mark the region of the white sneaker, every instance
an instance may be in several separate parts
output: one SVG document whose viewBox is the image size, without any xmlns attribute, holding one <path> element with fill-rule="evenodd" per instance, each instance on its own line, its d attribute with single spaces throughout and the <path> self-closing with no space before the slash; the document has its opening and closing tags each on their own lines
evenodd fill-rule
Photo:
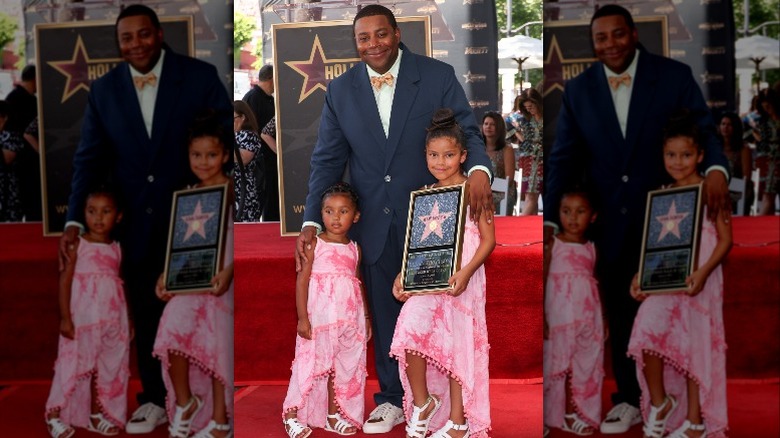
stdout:
<svg viewBox="0 0 780 438">
<path fill-rule="evenodd" d="M 405 422 L 403 411 L 402 409 L 386 402 L 376 407 L 371 413 L 368 420 L 364 423 L 362 431 L 367 434 L 376 434 L 389 432 L 396 426 Z"/>
<path fill-rule="evenodd" d="M 166 410 L 150 402 L 142 405 L 133 413 L 131 418 L 126 425 L 126 432 L 129 434 L 144 434 L 152 432 L 156 427 L 166 423 L 167 421 Z"/>
<path fill-rule="evenodd" d="M 641 415 L 639 409 L 629 404 L 624 402 L 613 407 L 609 412 L 600 426 L 600 432 L 606 434 L 617 434 L 624 433 L 630 429 L 630 427 L 642 422 Z"/>
</svg>

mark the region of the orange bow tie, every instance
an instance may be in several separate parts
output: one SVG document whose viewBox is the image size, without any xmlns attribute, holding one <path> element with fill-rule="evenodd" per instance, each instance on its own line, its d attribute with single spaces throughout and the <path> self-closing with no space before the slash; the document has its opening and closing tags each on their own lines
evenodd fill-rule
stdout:
<svg viewBox="0 0 780 438">
<path fill-rule="evenodd" d="M 622 75 L 608 77 L 609 85 L 613 90 L 617 90 L 621 84 L 626 86 L 630 86 L 631 82 L 631 75 L 626 73 L 620 74 Z"/>
<path fill-rule="evenodd" d="M 381 76 L 372 77 L 370 78 L 372 86 L 377 90 L 381 89 L 383 85 L 387 84 L 388 86 L 392 86 L 394 82 L 394 76 L 390 73 L 386 73 Z"/>
<path fill-rule="evenodd" d="M 157 76 L 153 73 L 149 73 L 145 75 L 133 77 L 134 83 L 137 89 L 142 90 L 146 85 L 155 86 L 157 81 Z"/>
</svg>

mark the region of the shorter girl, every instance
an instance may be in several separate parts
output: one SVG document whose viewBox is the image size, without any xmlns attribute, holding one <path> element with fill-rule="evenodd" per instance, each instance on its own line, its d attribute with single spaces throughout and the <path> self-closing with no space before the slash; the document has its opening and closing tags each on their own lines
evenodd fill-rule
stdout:
<svg viewBox="0 0 780 438">
<path fill-rule="evenodd" d="M 310 435 L 314 426 L 341 435 L 354 435 L 362 424 L 364 412 L 364 395 L 366 374 L 366 344 L 371 335 L 367 301 L 359 277 L 360 247 L 346 235 L 352 225 L 359 220 L 358 195 L 347 183 L 337 183 L 323 192 L 321 214 L 325 229 L 305 252 L 306 257 L 296 283 L 296 304 L 298 319 L 295 358 L 292 365 L 292 374 L 287 394 L 283 404 L 284 426 L 289 438 L 304 438 Z"/>
<path fill-rule="evenodd" d="M 80 427 L 108 436 L 117 435 L 126 422 L 127 390 L 129 375 L 129 321 L 123 285 L 120 275 L 121 252 L 119 243 L 112 241 L 111 232 L 122 217 L 116 195 L 104 188 L 89 191 L 84 212 L 86 232 L 66 248 L 67 259 L 59 281 L 60 333 L 57 359 L 54 368 L 55 372 L 46 406 L 46 421 L 50 435 L 54 438 L 69 438 L 75 433 L 73 426 Z"/>
<path fill-rule="evenodd" d="M 627 353 L 637 362 L 637 374 L 642 391 L 641 408 L 645 423 L 643 430 L 646 437 L 661 438 L 669 428 L 673 438 L 722 437 L 727 429 L 727 418 L 725 356 L 726 347 L 722 314 L 723 292 L 723 279 L 720 265 L 731 247 L 732 235 L 727 212 L 721 211 L 714 223 L 704 218 L 701 232 L 698 267 L 686 281 L 689 287 L 678 294 L 646 295 L 640 291 L 637 277 L 632 281 L 631 296 L 642 302 L 635 320 Z M 703 159 L 703 152 L 695 124 L 684 118 L 671 123 L 666 129 L 663 148 L 665 168 L 674 180 L 672 188 L 702 183 L 703 178 L 697 173 L 697 166 Z M 687 407 L 687 411 L 677 408 L 678 403 Z M 707 217 L 706 210 L 701 216 Z"/>
<path fill-rule="evenodd" d="M 163 367 L 163 378 L 168 394 L 166 398 L 170 437 L 188 438 L 191 430 L 199 431 L 193 438 L 220 438 L 233 436 L 230 420 L 233 414 L 233 215 L 226 215 L 226 228 L 223 269 L 210 281 L 214 289 L 195 294 L 173 295 L 165 290 L 162 275 L 157 285 L 157 296 L 167 302 L 159 324 L 153 354 L 161 360 Z M 206 187 L 231 183 L 224 170 L 231 153 L 223 140 L 223 128 L 214 120 L 208 117 L 197 121 L 190 133 L 189 148 L 189 160 L 191 169 L 200 182 L 195 187 Z M 228 193 L 232 193 L 232 187 L 228 187 Z"/>
<path fill-rule="evenodd" d="M 463 240 L 461 269 L 449 278 L 450 290 L 443 294 L 429 295 L 411 295 L 402 291 L 400 273 L 394 282 L 393 295 L 404 303 L 398 318 L 390 352 L 399 362 L 399 370 L 404 390 L 404 405 L 407 437 L 424 438 L 429 428 L 437 431 L 432 436 L 437 438 L 487 437 L 491 422 L 488 373 L 488 340 L 485 314 L 486 282 L 483 264 L 495 247 L 495 232 L 493 224 L 481 214 L 478 224 L 467 220 Z M 430 187 L 441 187 L 463 184 L 466 180 L 461 165 L 466 159 L 464 134 L 454 117 L 452 110 L 446 108 L 435 111 L 426 139 L 426 157 L 428 169 L 438 181 Z M 442 414 L 436 414 L 443 407 Z"/>
<path fill-rule="evenodd" d="M 597 218 L 587 192 L 575 189 L 563 193 L 559 210 L 560 220 L 563 231 L 554 236 L 544 262 L 545 289 L 544 318 L 544 424 L 579 435 L 591 435 L 600 424 L 601 412 L 601 392 L 604 373 L 603 366 L 603 344 L 605 340 L 599 291 L 594 276 L 596 250 L 593 243 L 586 239 L 586 230 Z"/>
</svg>

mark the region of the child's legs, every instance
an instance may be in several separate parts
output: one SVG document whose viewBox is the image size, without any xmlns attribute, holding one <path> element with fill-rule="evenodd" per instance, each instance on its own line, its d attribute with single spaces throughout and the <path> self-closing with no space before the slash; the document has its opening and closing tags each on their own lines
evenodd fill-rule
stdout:
<svg viewBox="0 0 780 438">
<path fill-rule="evenodd" d="M 406 356 L 407 365 L 406 372 L 412 392 L 414 406 L 421 407 L 427 402 L 429 395 L 426 378 L 427 364 L 424 358 L 407 351 Z"/>
<path fill-rule="evenodd" d="M 228 424 L 226 401 L 225 398 L 225 387 L 220 380 L 216 378 L 212 378 L 213 408 L 212 419 L 218 424 Z"/>
<path fill-rule="evenodd" d="M 169 350 L 168 355 L 170 364 L 169 373 L 174 390 L 177 406 L 184 406 L 189 402 L 192 397 L 189 381 L 189 363 L 186 358 Z"/>
<path fill-rule="evenodd" d="M 643 356 L 644 366 L 643 373 L 647 383 L 648 389 L 650 393 L 650 398 L 652 405 L 657 407 L 662 405 L 664 403 L 666 396 L 663 379 L 664 364 L 662 359 L 660 357 L 650 354 L 647 352 L 643 352 Z"/>
<path fill-rule="evenodd" d="M 702 424 L 699 386 L 692 378 L 687 378 L 687 394 L 688 404 L 687 419 L 693 424 Z"/>
<path fill-rule="evenodd" d="M 336 400 L 335 395 L 334 379 L 334 375 L 331 373 L 328 378 L 328 415 L 333 415 L 337 413 L 339 406 Z M 331 427 L 335 427 L 339 419 L 333 418 L 328 418 L 327 420 Z M 349 426 L 344 429 L 344 433 L 349 433 L 356 432 L 357 428 L 353 426 Z"/>
<path fill-rule="evenodd" d="M 459 425 L 466 423 L 462 392 L 462 386 L 453 378 L 449 378 L 450 402 L 451 407 L 450 414 L 450 420 Z"/>
</svg>

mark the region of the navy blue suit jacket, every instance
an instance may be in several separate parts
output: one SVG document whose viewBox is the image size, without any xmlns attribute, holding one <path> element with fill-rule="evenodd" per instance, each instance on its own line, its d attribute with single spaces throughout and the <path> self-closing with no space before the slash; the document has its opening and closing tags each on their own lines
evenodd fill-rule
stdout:
<svg viewBox="0 0 780 438">
<path fill-rule="evenodd" d="M 82 126 L 81 137 L 73 162 L 73 177 L 67 219 L 83 223 L 83 207 L 88 188 L 101 178 L 109 178 L 119 187 L 124 203 L 124 216 L 122 222 L 122 240 L 125 260 L 129 262 L 149 261 L 153 263 L 164 260 L 164 249 L 167 238 L 173 191 L 183 188 L 194 177 L 189 169 L 188 148 L 188 131 L 197 112 L 209 108 L 217 110 L 228 134 L 232 134 L 230 119 L 232 112 L 231 102 L 214 66 L 193 58 L 177 54 L 167 47 L 158 84 L 151 138 L 147 134 L 128 64 L 123 62 L 92 84 Z"/>
<path fill-rule="evenodd" d="M 435 59 L 415 54 L 402 44 L 403 51 L 392 108 L 388 138 L 385 137 L 373 92 L 364 62 L 359 63 L 329 84 L 319 128 L 318 137 L 311 159 L 311 168 L 304 220 L 321 223 L 321 194 L 327 187 L 341 179 L 345 169 L 349 169 L 350 180 L 356 189 L 360 198 L 361 219 L 351 230 L 352 237 L 362 245 L 364 262 L 371 265 L 379 258 L 385 245 L 391 224 L 395 224 L 398 238 L 404 239 L 410 192 L 436 181 L 427 168 L 425 156 L 425 136 L 435 110 L 445 107 L 452 109 L 460 125 L 466 133 L 468 154 L 464 170 L 480 164 L 490 169 L 490 163 L 472 110 L 451 66 Z"/>
<path fill-rule="evenodd" d="M 714 134 L 714 126 L 706 103 L 689 67 L 679 62 L 652 54 L 640 48 L 627 120 L 626 137 L 622 135 L 602 62 L 596 62 L 581 74 L 566 84 L 557 124 L 556 139 L 548 157 L 545 173 L 544 220 L 557 223 L 561 192 L 569 184 L 584 173 L 596 194 L 599 215 L 593 236 L 599 246 L 600 253 L 608 262 L 619 257 L 626 238 L 635 243 L 641 239 L 647 193 L 670 181 L 663 164 L 662 147 L 663 130 L 673 112 L 686 107 L 700 115 L 698 123 L 706 134 L 703 170 L 715 164 L 729 169 L 721 145 Z"/>
</svg>

